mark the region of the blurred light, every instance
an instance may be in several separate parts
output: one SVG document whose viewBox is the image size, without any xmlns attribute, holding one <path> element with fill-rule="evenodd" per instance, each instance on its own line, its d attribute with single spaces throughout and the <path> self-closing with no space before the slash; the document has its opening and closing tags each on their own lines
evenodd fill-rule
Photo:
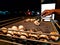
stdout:
<svg viewBox="0 0 60 45">
<path fill-rule="evenodd" d="M 32 13 L 35 13 L 33 10 Z"/>
<path fill-rule="evenodd" d="M 0 11 L 0 14 L 3 15 L 9 14 L 9 12 L 7 11 Z"/>
<path fill-rule="evenodd" d="M 32 13 L 28 12 L 28 16 L 29 15 Z"/>
<path fill-rule="evenodd" d="M 7 13 L 8 13 L 8 11 L 4 11 Z"/>
<path fill-rule="evenodd" d="M 38 15 L 41 13 L 37 12 Z"/>
<path fill-rule="evenodd" d="M 32 15 L 34 15 L 34 13 L 36 12 L 32 11 Z"/>
</svg>

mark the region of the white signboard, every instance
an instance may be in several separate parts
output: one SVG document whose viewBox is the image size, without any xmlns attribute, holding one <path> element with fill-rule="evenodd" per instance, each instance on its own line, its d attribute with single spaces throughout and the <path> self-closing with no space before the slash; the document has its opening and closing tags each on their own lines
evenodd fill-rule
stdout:
<svg viewBox="0 0 60 45">
<path fill-rule="evenodd" d="M 55 9 L 55 3 L 51 3 L 51 4 L 41 4 L 41 14 L 44 10 L 52 10 L 52 9 Z M 45 17 L 43 19 L 46 19 L 44 21 L 50 21 L 50 19 L 52 18 L 53 20 L 55 16 L 54 14 Z M 52 16 L 52 17 L 51 16 Z M 51 17 L 51 18 L 50 17 Z"/>
</svg>

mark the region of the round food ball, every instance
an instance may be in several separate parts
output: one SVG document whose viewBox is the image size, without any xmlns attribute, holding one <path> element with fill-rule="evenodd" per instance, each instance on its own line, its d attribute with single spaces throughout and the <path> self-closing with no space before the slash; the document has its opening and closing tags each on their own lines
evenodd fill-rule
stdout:
<svg viewBox="0 0 60 45">
<path fill-rule="evenodd" d="M 14 31 L 13 30 L 13 34 L 18 34 L 18 32 Z"/>
<path fill-rule="evenodd" d="M 18 30 L 17 26 L 12 26 L 12 30 Z"/>
<path fill-rule="evenodd" d="M 28 18 L 27 20 L 26 18 L 26 22 L 28 22 L 32 20 Z"/>
<path fill-rule="evenodd" d="M 7 28 L 3 27 L 1 28 L 3 33 L 7 33 L 8 32 Z"/>
<path fill-rule="evenodd" d="M 36 19 L 31 19 L 31 22 L 34 22 L 35 20 Z"/>
<path fill-rule="evenodd" d="M 60 33 L 54 32 L 49 33 L 52 34 L 58 34 Z"/>
<path fill-rule="evenodd" d="M 8 29 L 8 33 L 13 35 L 13 31 L 9 31 Z"/>
<path fill-rule="evenodd" d="M 50 36 L 51 39 L 56 41 L 60 38 L 57 36 Z M 58 33 L 56 32 L 52 32 L 49 34 L 57 34 L 58 35 Z"/>
<path fill-rule="evenodd" d="M 7 34 L 7 36 L 13 36 L 11 34 Z"/>
<path fill-rule="evenodd" d="M 37 21 L 34 21 L 35 26 L 36 25 L 40 25 L 41 24 Z"/>
<path fill-rule="evenodd" d="M 60 38 L 56 36 L 51 36 L 51 39 L 56 41 Z"/>
<path fill-rule="evenodd" d="M 39 38 L 44 38 L 49 39 L 47 35 L 40 35 Z"/>
<path fill-rule="evenodd" d="M 21 34 L 20 38 L 26 39 L 26 36 L 22 35 Z"/>
<path fill-rule="evenodd" d="M 21 25 L 17 28 L 20 30 L 24 30 L 25 29 L 23 25 Z"/>
<path fill-rule="evenodd" d="M 16 33 L 19 35 L 22 33 L 18 32 Z"/>
<path fill-rule="evenodd" d="M 38 35 L 34 34 L 29 34 L 30 39 L 34 39 L 34 40 L 38 39 Z"/>
<path fill-rule="evenodd" d="M 23 31 L 25 30 L 21 30 L 19 31 Z"/>
<path fill-rule="evenodd" d="M 28 34 L 23 32 L 19 33 L 22 35 L 28 36 Z"/>
</svg>

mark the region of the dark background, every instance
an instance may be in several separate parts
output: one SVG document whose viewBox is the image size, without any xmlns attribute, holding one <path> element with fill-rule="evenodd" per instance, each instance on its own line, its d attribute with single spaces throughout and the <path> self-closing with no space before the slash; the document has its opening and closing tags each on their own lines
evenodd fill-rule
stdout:
<svg viewBox="0 0 60 45">
<path fill-rule="evenodd" d="M 33 10 L 34 9 L 34 10 L 42 9 L 40 8 L 40 0 L 0 0 L 0 11 L 9 11 L 9 14 L 3 15 L 0 14 L 0 20 L 9 19 L 10 18 L 18 17 L 22 15 L 24 15 L 24 11 L 27 11 L 28 9 Z M 22 14 L 20 14 L 22 12 Z M 20 12 L 20 13 L 19 12 Z"/>
<path fill-rule="evenodd" d="M 57 2 L 55 1 L 57 0 L 43 0 L 42 4 L 53 3 Z"/>
<path fill-rule="evenodd" d="M 60 9 L 60 0 L 56 0 L 56 9 Z M 59 21 L 59 26 L 60 24 L 60 15 L 58 14 L 56 14 L 55 19 Z"/>
<path fill-rule="evenodd" d="M 40 10 L 41 11 L 41 0 L 0 0 L 0 11 L 9 11 L 9 14 L 3 15 L 0 14 L 0 20 L 9 19 L 9 18 L 15 18 L 15 17 L 18 17 L 25 14 L 23 13 L 24 11 L 27 11 L 29 8 L 30 10 Z M 60 8 L 60 0 L 44 0 L 44 2 L 42 4 L 46 4 L 46 3 L 56 3 L 56 9 Z M 59 16 L 56 16 L 56 19 L 58 18 L 59 21 Z M 20 13 L 19 13 L 20 12 Z M 22 13 L 21 12 L 22 12 Z"/>
<path fill-rule="evenodd" d="M 32 8 L 30 9 L 36 8 L 40 8 L 40 0 L 0 0 L 0 10 L 19 10 L 17 9 L 22 10 L 26 8 Z"/>
</svg>

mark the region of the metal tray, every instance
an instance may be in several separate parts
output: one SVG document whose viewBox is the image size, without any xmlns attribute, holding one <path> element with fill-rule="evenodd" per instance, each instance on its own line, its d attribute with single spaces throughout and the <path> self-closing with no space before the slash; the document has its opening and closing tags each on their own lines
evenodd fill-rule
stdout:
<svg viewBox="0 0 60 45">
<path fill-rule="evenodd" d="M 53 22 L 40 22 L 42 23 L 38 26 L 35 25 L 31 22 L 25 22 L 25 18 L 24 20 L 18 22 L 5 26 L 6 28 L 10 28 L 12 26 L 17 26 L 22 25 L 27 29 L 37 29 L 37 32 L 32 32 L 22 31 L 28 33 L 40 34 L 42 33 L 38 32 L 40 31 L 44 32 L 42 34 L 47 35 L 52 35 L 48 33 L 52 32 L 56 32 L 59 33 L 56 28 Z M 22 39 L 22 40 L 26 41 L 30 41 L 33 42 L 31 41 L 40 42 L 53 44 L 60 44 L 60 42 L 46 42 L 37 40 L 27 39 Z M 4 35 L 2 35 L 0 34 L 2 38 L 2 36 L 7 37 L 11 37 L 9 38 L 8 39 L 8 40 L 11 39 L 9 40 L 13 40 L 13 41 L 17 39 L 21 40 L 21 38 L 20 37 L 16 37 Z M 59 36 L 60 38 L 60 35 L 58 35 Z M 20 30 L 19 32 L 21 32 Z M 11 29 L 11 31 L 12 31 L 12 30 Z M 4 38 L 3 37 L 3 39 L 4 39 Z M 16 41 L 16 43 L 17 43 L 17 42 Z M 7 39 L 6 39 L 6 40 L 7 40 Z"/>
<path fill-rule="evenodd" d="M 23 25 L 26 29 L 36 29 L 38 32 L 41 31 L 44 33 L 56 32 L 59 33 L 56 28 L 53 22 L 42 22 L 41 21 L 40 26 L 36 26 L 34 23 L 30 22 L 25 22 L 25 20 L 23 20 L 18 22 L 5 26 L 5 27 L 9 28 L 13 26 L 17 26 L 18 28 L 19 25 Z"/>
</svg>

